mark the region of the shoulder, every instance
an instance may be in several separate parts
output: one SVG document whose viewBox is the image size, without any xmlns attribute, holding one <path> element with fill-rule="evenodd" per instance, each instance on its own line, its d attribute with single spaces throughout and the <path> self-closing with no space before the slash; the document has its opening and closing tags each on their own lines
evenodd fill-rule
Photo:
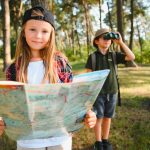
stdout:
<svg viewBox="0 0 150 150">
<path fill-rule="evenodd" d="M 55 58 L 57 69 L 57 71 L 60 81 L 63 83 L 71 82 L 73 78 L 72 69 L 72 68 L 69 63 L 67 58 L 62 54 L 61 53 L 57 53 L 55 54 Z"/>
<path fill-rule="evenodd" d="M 90 54 L 89 56 L 93 55 L 97 55 L 98 53 L 97 49 L 96 51 L 95 51 L 91 53 Z"/>
<path fill-rule="evenodd" d="M 95 59 L 95 57 L 99 54 L 97 53 L 99 52 L 95 51 L 91 53 L 90 53 L 88 57 L 88 59 L 89 61 L 93 59 Z"/>
<path fill-rule="evenodd" d="M 66 68 L 66 67 L 70 69 L 71 71 L 72 68 L 68 61 L 67 57 L 62 53 L 60 52 L 56 52 L 55 56 L 55 60 L 57 64 L 57 68 L 62 70 Z"/>
</svg>

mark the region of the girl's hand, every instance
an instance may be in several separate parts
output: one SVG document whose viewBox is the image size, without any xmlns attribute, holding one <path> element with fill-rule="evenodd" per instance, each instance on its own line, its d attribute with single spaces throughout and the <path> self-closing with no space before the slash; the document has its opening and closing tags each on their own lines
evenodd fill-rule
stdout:
<svg viewBox="0 0 150 150">
<path fill-rule="evenodd" d="M 96 115 L 94 112 L 90 110 L 91 111 L 88 111 L 85 117 L 84 121 L 85 125 L 89 127 L 89 128 L 93 128 L 95 125 L 97 120 Z"/>
<path fill-rule="evenodd" d="M 5 124 L 1 117 L 0 118 L 0 137 L 3 133 L 5 128 Z"/>
</svg>

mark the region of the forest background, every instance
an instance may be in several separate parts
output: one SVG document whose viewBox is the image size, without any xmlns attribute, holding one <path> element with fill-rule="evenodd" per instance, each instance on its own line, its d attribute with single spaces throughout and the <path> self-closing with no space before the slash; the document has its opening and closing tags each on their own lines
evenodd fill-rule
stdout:
<svg viewBox="0 0 150 150">
<path fill-rule="evenodd" d="M 49 0 L 0 0 L 0 80 L 5 80 L 4 71 L 9 64 L 13 61 L 16 43 L 21 27 L 23 13 L 27 9 L 38 4 L 43 5 L 48 9 L 51 10 L 55 17 L 56 35 L 56 40 L 57 48 L 65 53 L 73 67 L 73 72 L 76 74 L 84 72 L 84 66 L 89 54 L 94 51 L 92 43 L 93 37 L 96 30 L 102 27 L 108 27 L 115 31 L 120 31 L 124 41 L 134 53 L 136 57 L 135 62 L 131 62 L 123 66 L 119 66 L 119 74 L 121 85 L 121 90 L 123 102 L 122 107 L 117 108 L 117 115 L 112 125 L 111 138 L 115 150 L 149 150 L 150 144 L 150 117 L 149 113 L 150 111 L 150 78 L 149 80 L 150 71 L 150 4 L 149 0 L 104 0 Z M 90 150 L 94 141 L 94 136 L 92 131 L 86 128 L 74 135 L 73 149 L 81 149 Z M 5 134 L 0 140 L 0 150 L 14 150 L 16 146 L 15 142 L 10 140 Z M 120 51 L 120 48 L 115 45 L 111 45 L 115 50 Z"/>
</svg>

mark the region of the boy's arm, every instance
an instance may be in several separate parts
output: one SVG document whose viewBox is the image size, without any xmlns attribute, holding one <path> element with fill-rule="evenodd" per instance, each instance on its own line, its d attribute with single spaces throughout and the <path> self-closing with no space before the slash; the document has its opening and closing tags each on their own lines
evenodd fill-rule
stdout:
<svg viewBox="0 0 150 150">
<path fill-rule="evenodd" d="M 121 42 L 120 45 L 124 52 L 126 56 L 125 59 L 127 61 L 133 61 L 135 59 L 135 55 L 133 53 L 124 42 Z"/>
<path fill-rule="evenodd" d="M 120 46 L 124 52 L 126 56 L 125 57 L 126 62 L 127 61 L 131 61 L 135 59 L 135 55 L 134 54 L 129 48 L 123 41 L 120 33 L 118 32 L 117 32 L 119 35 L 119 39 L 114 39 L 113 42 L 119 45 L 120 45 Z"/>
</svg>

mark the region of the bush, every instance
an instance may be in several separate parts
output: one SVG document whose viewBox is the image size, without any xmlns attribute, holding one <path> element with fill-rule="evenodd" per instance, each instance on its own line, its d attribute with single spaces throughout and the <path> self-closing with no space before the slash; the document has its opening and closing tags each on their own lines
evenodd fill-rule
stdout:
<svg viewBox="0 0 150 150">
<path fill-rule="evenodd" d="M 136 59 L 136 62 L 144 64 L 150 64 L 150 45 L 149 41 L 144 41 L 143 44 L 143 50 L 142 51 L 138 48 L 140 47 L 135 47 L 134 51 Z"/>
</svg>

